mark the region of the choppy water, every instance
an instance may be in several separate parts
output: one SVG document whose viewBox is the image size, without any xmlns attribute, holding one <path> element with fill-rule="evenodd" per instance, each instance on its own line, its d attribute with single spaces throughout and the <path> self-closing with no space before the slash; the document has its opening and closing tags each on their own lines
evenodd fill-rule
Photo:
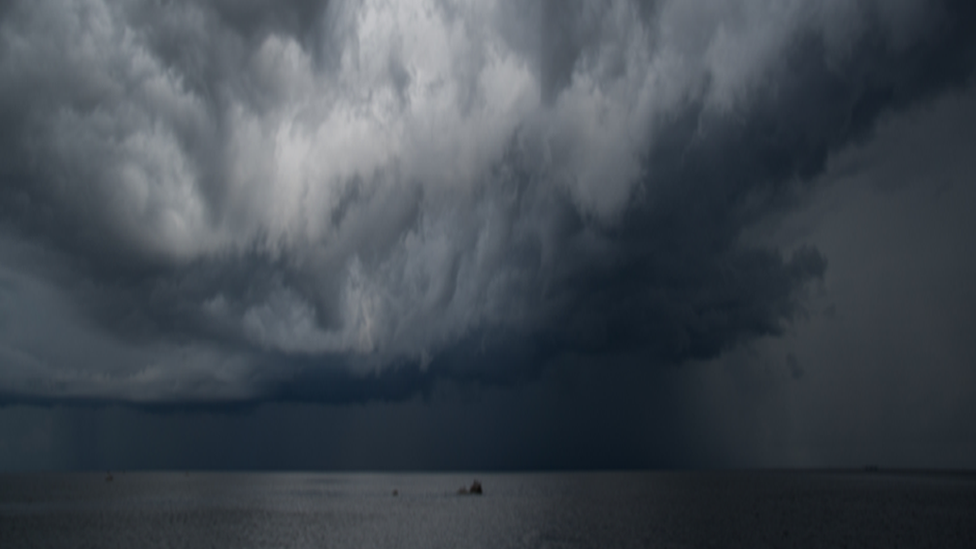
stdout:
<svg viewBox="0 0 976 549">
<path fill-rule="evenodd" d="M 976 476 L 939 474 L 748 472 L 692 473 L 656 472 L 614 473 L 438 474 L 346 474 L 192 473 L 115 473 L 113 482 L 106 482 L 104 473 L 0 475 L 0 548 L 27 547 L 402 547 L 406 548 L 605 547 L 976 547 Z M 457 489 L 478 477 L 486 492 L 481 496 L 457 496 Z"/>
</svg>

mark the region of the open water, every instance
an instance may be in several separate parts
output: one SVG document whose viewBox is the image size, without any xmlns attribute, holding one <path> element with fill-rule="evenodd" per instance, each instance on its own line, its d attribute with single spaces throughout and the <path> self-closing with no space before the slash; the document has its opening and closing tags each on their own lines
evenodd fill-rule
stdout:
<svg viewBox="0 0 976 549">
<path fill-rule="evenodd" d="M 498 474 L 144 473 L 115 473 L 109 483 L 104 473 L 0 475 L 0 548 L 41 547 L 102 547 L 106 548 L 171 547 L 461 548 L 696 547 L 905 547 L 976 548 L 976 476 L 969 474 L 926 473 L 780 472 L 651 472 Z M 457 495 L 457 490 L 478 477 L 484 488 L 484 495 Z"/>
</svg>

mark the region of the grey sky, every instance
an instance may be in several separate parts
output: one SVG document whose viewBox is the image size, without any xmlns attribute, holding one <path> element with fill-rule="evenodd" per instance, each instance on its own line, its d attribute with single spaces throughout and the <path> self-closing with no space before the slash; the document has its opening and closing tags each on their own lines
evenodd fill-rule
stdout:
<svg viewBox="0 0 976 549">
<path fill-rule="evenodd" d="M 0 429 L 6 436 L 4 466 L 96 467 L 110 463 L 158 467 L 549 467 L 724 465 L 973 465 L 975 347 L 967 337 L 975 327 L 973 208 L 976 10 L 966 1 L 507 2 L 419 1 L 161 2 L 52 1 L 4 3 L 0 10 Z M 398 436 L 403 455 L 377 457 Z M 277 437 L 281 453 L 251 448 Z"/>
</svg>

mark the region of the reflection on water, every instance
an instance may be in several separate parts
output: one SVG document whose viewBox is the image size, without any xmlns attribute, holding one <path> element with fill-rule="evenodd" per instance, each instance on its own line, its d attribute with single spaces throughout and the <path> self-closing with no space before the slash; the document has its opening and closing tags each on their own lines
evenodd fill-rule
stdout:
<svg viewBox="0 0 976 549">
<path fill-rule="evenodd" d="M 599 473 L 429 474 L 117 473 L 109 483 L 102 472 L 87 474 L 25 474 L 0 476 L 0 547 L 412 547 L 841 547 L 845 546 L 976 547 L 976 476 L 940 474 L 745 472 L 695 473 L 653 472 Z M 470 485 L 476 477 L 482 483 L 484 495 L 458 495 L 458 488 Z"/>
</svg>

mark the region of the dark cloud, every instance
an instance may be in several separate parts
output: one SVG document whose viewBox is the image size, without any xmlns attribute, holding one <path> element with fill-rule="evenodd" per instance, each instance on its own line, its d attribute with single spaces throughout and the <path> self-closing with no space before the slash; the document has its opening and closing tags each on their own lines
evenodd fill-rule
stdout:
<svg viewBox="0 0 976 549">
<path fill-rule="evenodd" d="M 970 435 L 976 416 L 971 395 L 976 363 L 968 335 L 976 326 L 976 295 L 972 292 L 974 222 L 970 213 L 976 202 L 971 173 L 976 165 L 969 151 L 976 143 L 976 95 L 972 86 L 945 94 L 897 116 L 884 116 L 870 138 L 830 157 L 825 173 L 817 179 L 818 192 L 800 209 L 769 219 L 749 231 L 746 240 L 782 248 L 800 241 L 816 245 L 831 261 L 822 285 L 807 301 L 809 317 L 779 337 L 759 339 L 708 363 L 695 365 L 704 389 L 692 398 L 712 421 L 697 435 L 721 445 L 720 455 L 740 464 L 859 467 L 873 463 L 886 467 L 971 468 L 976 456 Z M 795 380 L 794 360 L 803 376 Z"/>
<path fill-rule="evenodd" d="M 786 6 L 753 0 L 723 5 L 706 2 L 381 3 L 319 2 L 51 2 L 11 2 L 0 24 L 0 213 L 3 218 L 0 277 L 0 391 L 8 402 L 76 400 L 166 403 L 282 400 L 331 402 L 404 401 L 443 382 L 511 386 L 539 379 L 550 366 L 575 355 L 591 362 L 625 353 L 647 369 L 712 358 L 764 337 L 779 337 L 806 312 L 806 296 L 826 275 L 830 257 L 800 242 L 787 249 L 747 242 L 744 231 L 805 202 L 832 153 L 868 138 L 878 120 L 971 81 L 976 15 L 969 1 L 827 3 Z"/>
<path fill-rule="evenodd" d="M 792 378 L 798 380 L 802 378 L 804 374 L 804 370 L 800 365 L 798 360 L 795 354 L 791 353 L 787 353 L 786 358 L 786 364 L 789 370 L 789 372 Z"/>
</svg>

